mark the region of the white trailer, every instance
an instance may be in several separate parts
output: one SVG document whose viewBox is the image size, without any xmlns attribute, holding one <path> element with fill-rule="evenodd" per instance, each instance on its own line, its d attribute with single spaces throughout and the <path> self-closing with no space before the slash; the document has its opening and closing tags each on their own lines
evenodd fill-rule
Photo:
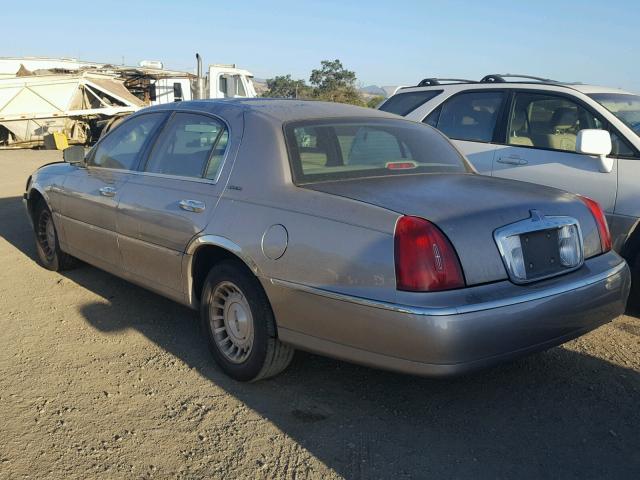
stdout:
<svg viewBox="0 0 640 480">
<path fill-rule="evenodd" d="M 53 133 L 63 133 L 71 143 L 87 144 L 98 138 L 104 126 L 112 127 L 123 117 L 145 106 L 202 98 L 243 98 L 256 96 L 251 72 L 238 68 L 233 64 L 214 64 L 209 66 L 207 73 L 203 75 L 200 58 L 198 54 L 198 74 L 164 69 L 161 61 L 142 61 L 138 66 L 132 67 L 62 58 L 25 57 L 21 58 L 0 58 L 0 147 L 30 147 L 42 144 L 46 136 Z"/>
<path fill-rule="evenodd" d="M 108 75 L 85 72 L 77 74 L 49 75 L 34 75 L 19 77 L 0 78 L 0 147 L 26 147 L 41 145 L 47 135 L 55 133 L 64 133 L 70 142 L 86 144 L 97 137 L 104 121 L 115 116 L 133 113 L 144 106 L 143 102 L 129 92 L 122 82 Z"/>
</svg>

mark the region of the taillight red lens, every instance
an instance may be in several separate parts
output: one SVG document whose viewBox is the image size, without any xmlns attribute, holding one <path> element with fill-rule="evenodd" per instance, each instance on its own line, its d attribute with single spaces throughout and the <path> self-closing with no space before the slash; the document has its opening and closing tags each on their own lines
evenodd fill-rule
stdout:
<svg viewBox="0 0 640 480">
<path fill-rule="evenodd" d="M 606 253 L 612 249 L 612 240 L 605 215 L 599 203 L 585 196 L 579 196 L 580 198 L 589 209 L 595 220 L 597 225 L 600 238 L 602 253 Z"/>
<path fill-rule="evenodd" d="M 427 220 L 418 217 L 404 216 L 397 221 L 395 232 L 395 261 L 397 289 L 408 291 L 435 291 L 452 289 L 464 287 L 464 279 L 458 258 L 450 242 L 438 228 Z"/>
</svg>

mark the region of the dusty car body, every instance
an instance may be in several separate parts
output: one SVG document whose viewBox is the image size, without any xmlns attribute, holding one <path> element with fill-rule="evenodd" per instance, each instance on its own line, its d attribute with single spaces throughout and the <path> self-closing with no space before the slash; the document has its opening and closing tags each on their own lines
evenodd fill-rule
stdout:
<svg viewBox="0 0 640 480">
<path fill-rule="evenodd" d="M 295 347 L 380 368 L 422 375 L 456 374 L 563 343 L 617 317 L 623 312 L 630 284 L 628 267 L 611 249 L 603 213 L 594 202 L 548 187 L 478 175 L 441 132 L 383 112 L 329 103 L 255 99 L 187 102 L 148 108 L 130 117 L 101 140 L 86 157 L 41 167 L 28 181 L 25 198 L 34 225 L 41 264 L 55 270 L 69 266 L 73 256 L 200 311 L 213 356 L 227 373 L 242 381 L 272 376 L 286 367 Z"/>
</svg>

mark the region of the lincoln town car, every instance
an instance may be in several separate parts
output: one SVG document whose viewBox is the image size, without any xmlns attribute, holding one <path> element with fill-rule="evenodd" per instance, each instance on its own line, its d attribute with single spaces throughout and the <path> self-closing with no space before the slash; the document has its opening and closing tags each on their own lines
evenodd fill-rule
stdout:
<svg viewBox="0 0 640 480">
<path fill-rule="evenodd" d="M 63 162 L 43 166 L 28 179 L 24 200 L 34 229 L 39 263 L 56 272 L 75 266 L 78 259 L 200 311 L 203 335 L 219 367 L 236 380 L 253 381 L 278 374 L 290 364 L 295 348 L 365 365 L 418 375 L 443 376 L 470 371 L 562 344 L 622 315 L 630 286 L 628 266 L 613 249 L 604 213 L 596 201 L 549 187 L 478 174 L 451 142 L 437 129 L 381 111 L 331 103 L 264 99 L 232 99 L 228 100 L 180 102 L 143 109 L 124 120 L 86 153 L 79 145 L 65 150 Z"/>
</svg>

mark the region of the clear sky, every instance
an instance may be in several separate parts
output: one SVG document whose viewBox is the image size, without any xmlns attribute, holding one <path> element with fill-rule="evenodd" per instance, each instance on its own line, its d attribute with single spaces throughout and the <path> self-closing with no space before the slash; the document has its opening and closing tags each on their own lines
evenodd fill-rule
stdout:
<svg viewBox="0 0 640 480">
<path fill-rule="evenodd" d="M 260 1 L 246 0 L 206 1 L 184 0 L 180 1 L 142 0 L 91 2 L 30 0 L 11 2 L 3 8 L 0 31 L 0 56 L 68 56 L 95 61 L 134 64 L 143 59 L 161 59 L 167 67 L 192 71 L 195 64 L 194 53 L 200 51 L 206 63 L 235 63 L 262 78 L 288 73 L 307 80 L 311 71 L 324 59 L 340 59 L 346 67 L 356 72 L 360 84 L 396 85 L 414 84 L 423 77 L 450 76 L 477 79 L 488 73 L 525 73 L 567 81 L 578 81 L 625 88 L 640 93 L 640 0 L 470 1 L 392 1 Z"/>
</svg>

